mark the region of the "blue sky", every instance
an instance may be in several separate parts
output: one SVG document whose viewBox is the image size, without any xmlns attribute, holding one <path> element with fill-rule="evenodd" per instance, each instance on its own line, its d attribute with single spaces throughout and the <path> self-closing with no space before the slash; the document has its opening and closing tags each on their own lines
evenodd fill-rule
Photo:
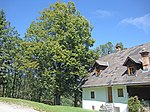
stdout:
<svg viewBox="0 0 150 112">
<path fill-rule="evenodd" d="M 78 11 L 80 11 L 81 15 L 88 19 L 90 23 L 94 26 L 94 28 L 92 32 L 92 36 L 96 41 L 94 45 L 94 48 L 100 44 L 104 44 L 109 41 L 113 43 L 114 44 L 118 42 L 123 42 L 126 48 L 127 47 L 131 47 L 148 42 L 150 42 L 150 0 L 61 0 L 61 1 L 66 3 L 69 1 L 73 1 L 75 4 Z M 6 12 L 7 20 L 11 22 L 11 26 L 14 26 L 19 33 L 23 37 L 26 30 L 29 26 L 33 20 L 40 16 L 39 14 L 44 8 L 48 8 L 50 4 L 54 4 L 57 0 L 0 0 L 0 9 L 2 9 Z"/>
</svg>

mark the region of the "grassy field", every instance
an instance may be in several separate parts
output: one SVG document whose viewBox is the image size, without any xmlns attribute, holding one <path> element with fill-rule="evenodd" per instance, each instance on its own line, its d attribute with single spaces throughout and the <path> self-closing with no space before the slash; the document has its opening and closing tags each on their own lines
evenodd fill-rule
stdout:
<svg viewBox="0 0 150 112">
<path fill-rule="evenodd" d="M 11 98 L 6 98 L 0 97 L 0 102 L 4 102 L 9 103 L 20 105 L 30 107 L 41 112 L 93 112 L 95 111 L 91 111 L 80 108 L 75 107 L 63 106 L 52 106 L 41 103 L 39 103 L 31 101 L 24 100 Z"/>
</svg>

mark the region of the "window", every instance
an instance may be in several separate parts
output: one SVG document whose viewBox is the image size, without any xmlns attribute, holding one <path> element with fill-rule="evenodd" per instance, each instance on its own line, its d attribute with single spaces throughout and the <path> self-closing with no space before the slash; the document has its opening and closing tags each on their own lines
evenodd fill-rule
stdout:
<svg viewBox="0 0 150 112">
<path fill-rule="evenodd" d="M 123 93 L 123 89 L 118 89 L 118 97 L 124 97 Z"/>
<path fill-rule="evenodd" d="M 94 99 L 95 98 L 95 94 L 94 91 L 91 91 L 91 99 Z"/>
<path fill-rule="evenodd" d="M 136 75 L 136 68 L 134 67 L 128 67 L 128 75 L 132 75 L 130 76 Z"/>
<path fill-rule="evenodd" d="M 99 76 L 101 74 L 102 70 L 98 69 L 96 69 L 95 72 L 96 76 Z"/>
</svg>

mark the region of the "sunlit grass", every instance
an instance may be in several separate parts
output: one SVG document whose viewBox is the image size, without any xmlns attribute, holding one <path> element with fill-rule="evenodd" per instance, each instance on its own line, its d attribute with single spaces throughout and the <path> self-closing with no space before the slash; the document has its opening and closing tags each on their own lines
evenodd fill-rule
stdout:
<svg viewBox="0 0 150 112">
<path fill-rule="evenodd" d="M 52 106 L 41 103 L 31 101 L 19 99 L 9 98 L 0 97 L 0 102 L 4 102 L 9 103 L 20 105 L 30 107 L 41 112 L 92 112 L 94 111 L 87 110 L 80 108 L 75 107 L 63 106 Z"/>
</svg>

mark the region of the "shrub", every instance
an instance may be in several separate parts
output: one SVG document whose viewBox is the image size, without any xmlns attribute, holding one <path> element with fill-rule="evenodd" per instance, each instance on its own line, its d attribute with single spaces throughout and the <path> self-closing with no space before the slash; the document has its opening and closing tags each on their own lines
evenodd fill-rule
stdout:
<svg viewBox="0 0 150 112">
<path fill-rule="evenodd" d="M 128 106 L 129 112 L 139 112 L 139 110 L 142 110 L 142 105 L 140 103 L 140 101 L 139 101 L 137 96 L 133 96 L 135 97 L 130 97 L 128 100 Z"/>
</svg>

